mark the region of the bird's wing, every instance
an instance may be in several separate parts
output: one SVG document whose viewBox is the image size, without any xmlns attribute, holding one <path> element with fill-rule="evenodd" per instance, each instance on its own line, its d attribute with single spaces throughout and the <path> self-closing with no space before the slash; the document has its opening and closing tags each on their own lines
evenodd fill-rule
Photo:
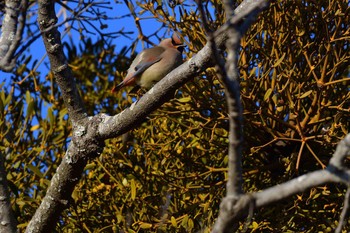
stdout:
<svg viewBox="0 0 350 233">
<path fill-rule="evenodd" d="M 139 60 L 138 58 L 135 64 L 134 70 L 131 70 L 134 72 L 133 76 L 137 76 L 144 72 L 145 70 L 154 64 L 158 62 L 162 59 L 162 54 L 164 53 L 165 49 L 161 47 L 157 46 L 152 48 L 144 50 L 140 55 Z"/>
<path fill-rule="evenodd" d="M 163 58 L 159 57 L 157 58 L 147 62 L 141 62 L 134 68 L 135 72 L 129 74 L 122 82 L 112 89 L 112 92 L 115 92 L 121 89 L 122 87 L 135 84 L 135 78 L 142 74 L 144 71 L 152 65 L 158 62 Z"/>
<path fill-rule="evenodd" d="M 135 82 L 135 78 L 139 76 L 147 69 L 154 64 L 158 62 L 162 59 L 162 54 L 164 53 L 165 49 L 161 47 L 157 46 L 149 49 L 147 49 L 140 53 L 135 59 L 132 63 L 128 71 L 128 74 L 122 82 L 112 89 L 112 92 L 115 92 L 121 89 L 122 87 L 134 84 Z"/>
<path fill-rule="evenodd" d="M 163 58 L 161 57 L 156 57 L 152 58 L 148 61 L 142 61 L 133 69 L 135 69 L 135 73 L 134 71 L 133 76 L 135 76 L 135 77 L 141 74 L 142 73 L 148 68 L 154 64 L 158 62 Z"/>
</svg>

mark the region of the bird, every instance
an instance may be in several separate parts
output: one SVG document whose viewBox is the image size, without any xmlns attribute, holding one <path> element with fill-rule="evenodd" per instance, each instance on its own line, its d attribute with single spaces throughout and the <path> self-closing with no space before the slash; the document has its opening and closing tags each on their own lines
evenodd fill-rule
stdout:
<svg viewBox="0 0 350 233">
<path fill-rule="evenodd" d="M 127 86 L 135 86 L 148 90 L 152 88 L 154 84 L 158 82 L 174 69 L 180 65 L 183 61 L 182 57 L 182 53 L 185 47 L 182 43 L 179 37 L 174 33 L 171 38 L 168 38 L 161 41 L 159 45 L 154 47 L 143 50 L 142 52 L 138 54 L 131 64 L 126 76 L 122 82 L 121 82 L 112 89 L 112 92 L 116 92 L 123 88 Z"/>
</svg>

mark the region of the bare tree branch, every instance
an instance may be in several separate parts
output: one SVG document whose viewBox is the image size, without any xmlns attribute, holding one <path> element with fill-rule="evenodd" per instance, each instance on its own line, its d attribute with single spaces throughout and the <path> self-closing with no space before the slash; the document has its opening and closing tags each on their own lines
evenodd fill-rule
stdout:
<svg viewBox="0 0 350 233">
<path fill-rule="evenodd" d="M 97 117 L 96 117 L 84 124 L 74 129 L 72 141 L 63 159 L 51 181 L 47 192 L 35 214 L 29 224 L 26 230 L 27 233 L 46 232 L 52 232 L 62 211 L 69 206 L 71 199 L 71 195 L 75 186 L 79 181 L 85 166 L 88 160 L 89 159 L 97 157 L 102 151 L 104 146 L 103 142 L 97 140 L 97 127 L 100 122 Z"/>
<path fill-rule="evenodd" d="M 242 173 L 241 162 L 242 150 L 243 134 L 242 136 L 243 121 L 242 117 L 243 113 L 240 97 L 239 76 L 237 65 L 238 61 L 238 53 L 239 43 L 242 35 L 238 32 L 239 25 L 231 25 L 228 30 L 228 40 L 226 41 L 227 57 L 227 61 L 225 66 L 226 70 L 225 74 L 222 78 L 225 90 L 228 108 L 229 128 L 229 140 L 228 155 L 229 159 L 228 170 L 227 196 L 233 197 L 237 197 L 243 193 L 242 188 Z M 225 8 L 229 16 L 234 12 L 233 7 L 233 2 L 229 1 L 224 1 Z"/>
<path fill-rule="evenodd" d="M 0 232 L 5 232 L 12 233 L 16 232 L 16 221 L 13 215 L 13 212 L 11 208 L 11 204 L 9 192 L 7 182 L 6 174 L 4 164 L 5 160 L 4 155 L 2 152 L 0 155 Z"/>
<path fill-rule="evenodd" d="M 106 26 L 101 19 L 105 20 L 121 18 L 122 17 L 109 17 L 103 12 L 95 10 L 94 7 L 99 8 L 110 8 L 106 5 L 111 4 L 106 1 L 92 1 L 77 3 L 78 7 L 73 10 L 61 2 L 62 7 L 67 8 L 71 12 L 71 16 L 66 18 L 61 22 L 50 26 L 43 30 L 31 32 L 32 34 L 25 43 L 22 40 L 23 35 L 26 24 L 27 12 L 29 3 L 33 5 L 36 3 L 26 0 L 14 0 L 10 1 L 6 1 L 5 14 L 2 25 L 2 33 L 0 39 L 0 70 L 7 72 L 11 72 L 15 67 L 17 59 L 39 38 L 41 37 L 43 32 L 49 31 L 54 27 L 59 27 L 72 21 L 72 26 L 67 30 L 74 29 L 73 25 L 76 21 L 80 23 L 87 33 L 93 33 L 84 27 L 84 23 L 88 24 L 96 32 L 100 35 L 103 40 L 106 37 L 115 38 L 117 34 L 125 35 L 131 32 L 124 32 L 123 29 L 114 32 L 102 33 L 102 31 Z M 90 22 L 91 21 L 98 21 L 100 24 L 101 30 Z M 94 16 L 91 16 L 84 15 L 84 13 L 90 14 Z"/>
<path fill-rule="evenodd" d="M 249 207 L 254 206 L 254 203 L 249 195 L 241 197 L 243 193 L 242 186 L 242 172 L 241 161 L 242 157 L 243 127 L 243 111 L 240 98 L 240 94 L 238 64 L 238 57 L 240 38 L 259 13 L 268 6 L 268 1 L 244 1 L 235 11 L 233 8 L 233 1 L 226 0 L 224 3 L 227 16 L 229 19 L 228 23 L 222 28 L 226 28 L 228 38 L 226 42 L 227 58 L 225 69 L 220 71 L 225 90 L 228 108 L 229 128 L 229 144 L 228 159 L 229 157 L 228 170 L 227 193 L 225 198 L 221 201 L 219 216 L 214 226 L 213 232 L 232 232 L 232 227 L 237 225 L 235 219 L 243 215 L 246 216 L 249 212 Z M 249 24 L 240 22 L 243 18 L 250 18 Z M 222 70 L 222 65 L 218 64 Z M 246 6 L 243 9 L 242 5 Z"/>
<path fill-rule="evenodd" d="M 339 223 L 335 231 L 335 233 L 341 233 L 342 229 L 346 224 L 346 218 L 347 218 L 349 214 L 350 194 L 350 190 L 349 186 L 345 195 L 344 202 L 344 204 L 343 209 L 341 214 L 340 217 Z"/>
<path fill-rule="evenodd" d="M 255 198 L 256 207 L 262 207 L 276 202 L 282 200 L 295 194 L 300 193 L 314 187 L 328 183 L 334 182 L 335 183 L 339 182 L 340 183 L 348 183 L 350 180 L 349 171 L 345 172 L 347 175 L 343 177 L 339 177 L 339 176 L 328 169 L 324 170 L 320 170 L 309 173 L 298 177 L 285 183 L 274 186 L 257 193 L 251 194 Z"/>
<path fill-rule="evenodd" d="M 86 111 L 84 107 L 83 102 L 81 98 L 78 93 L 75 82 L 73 78 L 72 72 L 68 66 L 63 50 L 60 34 L 55 26 L 57 22 L 54 7 L 54 3 L 51 1 L 42 0 L 44 1 L 39 1 L 39 8 L 38 21 L 40 29 L 43 32 L 42 35 L 44 43 L 50 62 L 52 71 L 61 90 L 63 98 L 69 114 L 70 118 L 74 125 L 78 121 L 82 119 L 87 117 Z M 48 30 L 46 29 L 51 28 Z"/>
<path fill-rule="evenodd" d="M 29 40 L 22 46 L 21 47 L 17 53 L 15 54 L 13 59 L 15 59 L 20 56 L 23 52 L 29 48 L 34 41 L 41 37 L 44 32 L 48 32 L 54 28 L 57 28 L 67 23 L 68 22 L 77 20 L 77 18 L 87 10 L 91 5 L 87 5 L 87 6 L 81 9 L 73 16 L 67 18 L 61 22 L 50 26 L 44 29 L 32 36 L 31 35 L 31 39 Z"/>
<path fill-rule="evenodd" d="M 319 170 L 306 174 L 284 183 L 271 187 L 260 192 L 249 194 L 241 195 L 238 200 L 227 197 L 224 205 L 220 204 L 220 214 L 213 230 L 213 232 L 230 232 L 234 231 L 234 224 L 248 215 L 250 206 L 253 205 L 258 208 L 265 206 L 271 205 L 271 204 L 287 198 L 295 194 L 300 193 L 314 187 L 326 184 L 327 183 L 342 183 L 348 185 L 350 184 L 350 169 L 343 169 L 343 163 L 338 167 L 334 167 L 333 165 L 329 165 L 326 170 Z M 350 134 L 348 134 L 338 145 L 333 157 L 337 157 L 337 150 L 338 152 L 338 156 L 343 157 L 350 155 Z M 224 229 L 217 224 L 226 224 L 230 226 Z M 221 218 L 222 215 L 225 210 L 228 218 Z M 223 208 L 228 208 L 223 211 L 222 209 Z M 348 207 L 344 205 L 344 209 Z"/>
<path fill-rule="evenodd" d="M 89 120 L 81 98 L 78 93 L 76 85 L 71 71 L 67 64 L 65 56 L 63 52 L 60 35 L 56 27 L 52 27 L 57 21 L 54 8 L 54 1 L 39 1 L 39 14 L 38 19 L 44 42 L 48 55 L 53 73 L 61 90 L 63 98 L 68 109 L 68 112 L 73 124 L 73 137 L 65 156 L 51 181 L 50 186 L 41 204 L 27 227 L 26 232 L 51 232 L 54 228 L 60 214 L 68 205 L 71 198 L 71 194 L 76 184 L 79 180 L 88 159 L 98 156 L 102 152 L 104 145 L 102 140 L 98 141 L 97 133 L 97 125 L 99 124 L 98 117 L 93 118 Z"/>
<path fill-rule="evenodd" d="M 349 134 L 341 141 L 340 141 L 333 156 L 330 161 L 330 164 L 336 168 L 342 168 L 344 163 L 345 158 L 350 154 L 350 134 Z"/>
<path fill-rule="evenodd" d="M 22 36 L 25 24 L 26 8 L 27 10 L 28 0 L 23 0 L 22 3 L 23 13 L 20 18 L 20 10 L 21 0 L 13 0 L 11 1 L 6 1 L 5 8 L 5 14 L 2 25 L 2 33 L 0 39 L 0 69 L 4 71 L 8 72 L 12 71 L 15 66 L 15 60 L 13 56 L 19 45 L 22 39 Z"/>
</svg>

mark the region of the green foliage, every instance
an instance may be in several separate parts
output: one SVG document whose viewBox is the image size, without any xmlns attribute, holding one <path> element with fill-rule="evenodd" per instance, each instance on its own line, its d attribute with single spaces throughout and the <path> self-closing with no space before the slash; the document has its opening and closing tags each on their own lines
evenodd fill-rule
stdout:
<svg viewBox="0 0 350 233">
<path fill-rule="evenodd" d="M 66 149 L 66 140 L 69 136 L 71 129 L 67 121 L 67 111 L 59 102 L 61 101 L 45 102 L 53 96 L 49 91 L 52 83 L 46 80 L 37 84 L 40 91 L 34 91 L 29 80 L 23 82 L 20 86 L 14 85 L 9 92 L 3 86 L 0 92 L 1 99 L 0 102 L 0 124 L 1 156 L 6 156 L 7 162 L 6 166 L 7 172 L 7 176 L 13 197 L 13 205 L 19 224 L 20 231 L 25 227 L 32 216 L 41 199 L 44 195 L 57 166 L 64 154 Z"/>
<path fill-rule="evenodd" d="M 271 4 L 270 9 L 263 13 L 242 40 L 239 63 L 241 75 L 241 90 L 245 121 L 244 130 L 245 146 L 243 162 L 245 192 L 257 191 L 284 182 L 309 171 L 323 168 L 328 162 L 338 141 L 349 131 L 350 83 L 347 71 L 349 64 L 349 8 L 346 0 L 334 1 L 277 1 Z M 187 84 L 175 93 L 175 98 L 150 115 L 147 121 L 122 137 L 108 140 L 103 154 L 97 159 L 89 163 L 81 181 L 73 193 L 71 207 L 65 211 L 57 227 L 57 232 L 209 232 L 217 216 L 221 198 L 225 195 L 225 187 L 227 167 L 228 123 L 224 91 L 212 67 Z M 31 73 L 31 77 L 9 90 L 2 88 L 0 94 L 0 126 L 1 152 L 6 156 L 8 176 L 13 197 L 13 203 L 20 230 L 24 229 L 44 195 L 49 182 L 64 154 L 70 139 L 71 127 L 67 118 L 67 113 L 51 73 L 45 74 L 46 80 L 33 78 L 41 74 L 32 72 L 25 64 L 17 72 L 14 80 L 19 81 Z M 121 80 L 131 61 L 126 55 L 130 48 L 124 48 L 115 55 L 115 48 L 104 41 L 94 43 L 87 38 L 79 45 L 65 44 L 73 73 L 90 115 L 102 112 L 115 115 L 129 106 L 134 99 L 124 93 L 110 94 L 114 83 Z M 297 195 L 280 203 L 255 211 L 248 232 L 307 232 L 328 231 L 336 226 L 342 206 L 344 188 L 336 185 L 325 185 Z M 138 8 L 129 7 L 142 23 L 142 15 L 150 14 L 166 28 L 179 30 L 188 43 L 187 60 L 203 47 L 206 41 L 205 34 L 195 7 L 190 8 L 180 5 L 169 7 L 162 5 L 162 1 L 138 2 Z M 220 1 L 212 1 L 204 7 L 212 31 L 224 23 L 225 18 Z"/>
</svg>

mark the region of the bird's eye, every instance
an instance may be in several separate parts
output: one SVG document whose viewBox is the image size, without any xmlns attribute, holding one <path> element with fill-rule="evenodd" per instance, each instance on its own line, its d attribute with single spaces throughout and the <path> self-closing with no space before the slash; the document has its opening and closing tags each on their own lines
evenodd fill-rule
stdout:
<svg viewBox="0 0 350 233">
<path fill-rule="evenodd" d="M 176 45 L 176 43 L 174 39 L 172 38 L 171 37 L 171 41 L 173 45 Z"/>
</svg>

